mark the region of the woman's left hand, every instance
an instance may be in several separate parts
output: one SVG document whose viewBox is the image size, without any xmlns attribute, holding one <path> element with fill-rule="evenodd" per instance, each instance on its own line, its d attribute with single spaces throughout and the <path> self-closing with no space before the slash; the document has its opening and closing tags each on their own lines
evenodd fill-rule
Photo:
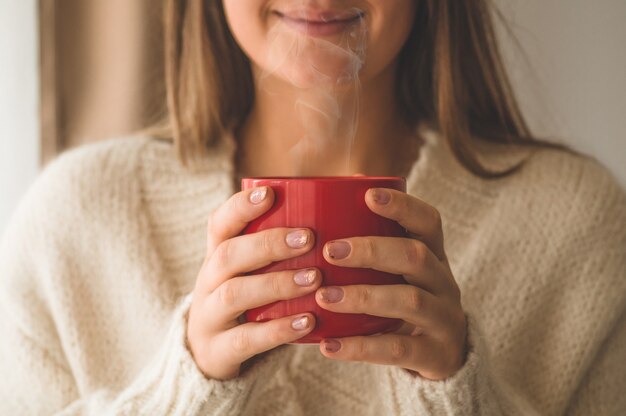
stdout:
<svg viewBox="0 0 626 416">
<path fill-rule="evenodd" d="M 436 209 L 420 200 L 400 191 L 378 188 L 369 190 L 365 197 L 368 207 L 375 213 L 396 221 L 410 232 L 416 238 L 378 237 L 356 237 L 328 242 L 324 248 L 324 256 L 329 263 L 345 267 L 369 268 L 404 276 L 407 284 L 389 285 L 354 285 L 338 287 L 325 287 L 318 290 L 316 300 L 321 307 L 330 311 L 344 313 L 361 313 L 376 316 L 401 319 L 404 323 L 397 332 L 378 335 L 350 337 L 322 341 L 320 347 L 322 354 L 332 359 L 364 362 L 398 366 L 412 371 L 429 380 L 444 380 L 455 374 L 463 366 L 466 356 L 467 322 L 460 300 L 460 291 L 451 272 L 444 250 L 441 217 Z"/>
</svg>

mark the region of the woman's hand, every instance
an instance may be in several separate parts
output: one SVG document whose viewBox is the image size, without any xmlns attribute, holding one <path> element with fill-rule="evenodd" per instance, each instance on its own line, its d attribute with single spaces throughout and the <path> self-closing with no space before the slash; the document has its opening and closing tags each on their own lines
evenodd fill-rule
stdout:
<svg viewBox="0 0 626 416">
<path fill-rule="evenodd" d="M 397 366 L 417 372 L 422 377 L 433 380 L 442 380 L 450 377 L 460 369 L 465 362 L 467 329 L 466 318 L 460 302 L 460 291 L 451 272 L 444 250 L 440 215 L 435 208 L 405 193 L 388 189 L 370 189 L 366 195 L 366 203 L 373 212 L 396 221 L 408 230 L 416 238 L 370 237 L 358 237 L 329 242 L 324 246 L 324 255 L 327 261 L 338 266 L 368 268 L 403 275 L 408 284 L 396 285 L 358 285 L 320 288 L 316 295 L 316 301 L 323 309 L 343 313 L 361 313 L 404 320 L 404 325 L 394 333 L 370 336 L 325 340 L 320 345 L 321 352 L 329 358 L 341 360 L 359 361 Z"/>
<path fill-rule="evenodd" d="M 283 344 L 297 340 L 310 332 L 315 326 L 314 318 L 310 313 L 273 320 L 265 323 L 246 323 L 240 325 L 238 319 L 244 311 L 280 300 L 296 298 L 315 291 L 321 283 L 321 275 L 317 269 L 284 271 L 252 276 L 242 276 L 243 274 L 263 267 L 273 262 L 299 256 L 310 250 L 314 244 L 314 234 L 308 229 L 277 228 L 247 235 L 239 235 L 248 223 L 268 210 L 273 205 L 274 195 L 270 187 L 260 187 L 237 193 L 213 213 L 208 224 L 208 248 L 207 255 L 197 278 L 188 320 L 187 339 L 194 360 L 203 373 L 210 378 L 223 380 L 237 377 L 243 362 L 258 354 Z"/>
</svg>

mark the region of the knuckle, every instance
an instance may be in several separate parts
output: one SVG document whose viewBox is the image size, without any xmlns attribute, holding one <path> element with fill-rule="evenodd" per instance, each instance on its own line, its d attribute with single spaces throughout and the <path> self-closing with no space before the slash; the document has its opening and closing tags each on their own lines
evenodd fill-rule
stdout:
<svg viewBox="0 0 626 416">
<path fill-rule="evenodd" d="M 423 305 L 423 299 L 422 295 L 421 290 L 415 287 L 411 286 L 409 290 L 407 290 L 407 295 L 406 303 L 409 310 L 415 312 L 419 312 Z"/>
<path fill-rule="evenodd" d="M 272 293 L 276 299 L 282 299 L 284 290 L 283 289 L 283 274 L 272 274 L 269 278 L 269 285 L 271 288 Z"/>
<path fill-rule="evenodd" d="M 204 371 L 209 368 L 211 363 L 210 360 L 211 353 L 208 345 L 195 349 L 192 348 L 192 356 L 198 367 Z"/>
<path fill-rule="evenodd" d="M 262 232 L 259 238 L 258 244 L 260 252 L 266 255 L 270 255 L 273 253 L 275 245 L 274 243 L 276 239 L 276 234 L 273 232 L 266 231 L 268 232 Z"/>
<path fill-rule="evenodd" d="M 264 333 L 267 340 L 269 344 L 274 345 L 279 345 L 285 343 L 288 339 L 287 334 L 289 331 L 282 328 L 274 329 L 276 328 L 268 328 Z"/>
<path fill-rule="evenodd" d="M 431 216 L 431 222 L 433 229 L 434 232 L 442 230 L 443 223 L 441 214 L 440 213 L 437 209 L 433 207 L 432 209 Z"/>
<path fill-rule="evenodd" d="M 363 237 L 361 240 L 362 246 L 361 250 L 363 250 L 364 258 L 372 260 L 377 258 L 378 252 L 376 244 L 373 238 L 367 237 Z"/>
<path fill-rule="evenodd" d="M 229 201 L 229 207 L 231 212 L 238 216 L 242 216 L 245 212 L 246 205 L 244 201 L 245 201 L 245 197 L 243 192 L 239 192 L 239 193 L 233 196 Z"/>
<path fill-rule="evenodd" d="M 359 311 L 364 308 L 372 302 L 372 292 L 370 288 L 366 286 L 363 286 L 357 290 L 356 295 L 356 300 L 358 304 L 356 306 L 358 307 Z"/>
<path fill-rule="evenodd" d="M 410 217 L 413 210 L 412 204 L 409 198 L 401 197 L 397 204 L 390 204 L 390 212 L 393 217 L 400 221 L 402 221 Z"/>
<path fill-rule="evenodd" d="M 220 268 L 226 267 L 229 263 L 231 257 L 230 253 L 232 249 L 232 244 L 228 239 L 219 244 L 215 250 L 213 254 L 214 255 L 217 266 Z"/>
<path fill-rule="evenodd" d="M 403 339 L 398 338 L 392 340 L 390 346 L 390 354 L 392 359 L 396 362 L 402 361 L 407 358 L 409 349 L 406 343 Z"/>
<path fill-rule="evenodd" d="M 369 350 L 368 343 L 363 340 L 364 339 L 359 339 L 355 344 L 353 348 L 352 359 L 362 360 L 367 358 L 369 354 Z"/>
<path fill-rule="evenodd" d="M 233 352 L 237 353 L 239 355 L 245 355 L 250 351 L 251 341 L 249 336 L 248 331 L 243 330 L 239 330 L 233 335 L 231 343 L 232 348 Z"/>
<path fill-rule="evenodd" d="M 407 260 L 409 264 L 416 268 L 421 268 L 424 264 L 426 259 L 427 253 L 427 249 L 425 244 L 420 241 L 415 240 L 411 240 L 409 244 L 407 244 L 405 253 Z"/>
<path fill-rule="evenodd" d="M 220 285 L 217 291 L 217 294 L 221 304 L 225 306 L 232 306 L 235 304 L 237 296 L 237 291 L 234 284 L 230 281 L 226 281 Z"/>
</svg>

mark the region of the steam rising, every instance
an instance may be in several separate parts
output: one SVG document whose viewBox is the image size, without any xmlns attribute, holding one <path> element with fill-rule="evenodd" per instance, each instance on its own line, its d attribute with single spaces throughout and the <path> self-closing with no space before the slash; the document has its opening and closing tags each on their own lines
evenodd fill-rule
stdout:
<svg viewBox="0 0 626 416">
<path fill-rule="evenodd" d="M 344 171 L 349 171 L 350 155 L 358 123 L 358 116 L 360 93 L 359 73 L 364 63 L 366 47 L 366 27 L 361 10 L 350 8 L 334 19 L 353 18 L 346 30 L 332 39 L 315 37 L 301 33 L 283 23 L 276 24 L 271 30 L 266 71 L 261 75 L 260 82 L 272 75 L 278 75 L 292 84 L 298 90 L 294 105 L 306 134 L 289 151 L 290 160 L 299 175 L 320 174 L 319 167 L 324 165 L 324 155 L 343 155 L 345 162 Z"/>
</svg>

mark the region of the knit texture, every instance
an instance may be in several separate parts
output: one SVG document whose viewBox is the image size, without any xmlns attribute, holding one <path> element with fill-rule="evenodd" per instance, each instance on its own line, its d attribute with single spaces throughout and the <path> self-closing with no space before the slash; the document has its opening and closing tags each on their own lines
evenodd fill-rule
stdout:
<svg viewBox="0 0 626 416">
<path fill-rule="evenodd" d="M 23 200 L 2 241 L 0 259 L 0 414 L 23 415 L 35 414 L 222 415 L 533 415 L 626 415 L 626 231 L 626 196 L 610 175 L 593 160 L 554 150 L 526 150 L 496 145 L 481 146 L 484 163 L 497 168 L 527 159 L 520 172 L 500 180 L 484 180 L 471 175 L 455 160 L 445 142 L 432 133 L 425 133 L 425 142 L 407 180 L 408 192 L 437 207 L 443 218 L 446 251 L 469 318 L 470 351 L 464 368 L 445 382 L 426 381 L 399 368 L 332 361 L 321 356 L 317 346 L 284 346 L 263 355 L 237 379 L 224 382 L 206 379 L 197 368 L 184 342 L 189 296 L 206 251 L 205 226 L 209 214 L 235 191 L 231 145 L 219 148 L 193 172 L 180 167 L 170 143 L 143 137 L 115 140 L 65 153 L 48 167 Z"/>
</svg>

